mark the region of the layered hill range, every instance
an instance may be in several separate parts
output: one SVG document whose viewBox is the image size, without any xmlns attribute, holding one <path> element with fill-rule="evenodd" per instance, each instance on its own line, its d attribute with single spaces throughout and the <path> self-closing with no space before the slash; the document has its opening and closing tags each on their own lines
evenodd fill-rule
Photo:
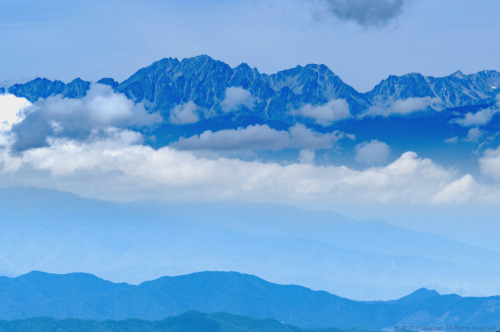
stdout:
<svg viewBox="0 0 500 332">
<path fill-rule="evenodd" d="M 321 105 L 337 99 L 345 100 L 352 114 L 358 114 L 375 105 L 392 103 L 398 100 L 405 100 L 409 98 L 429 98 L 434 101 L 431 107 L 443 109 L 474 105 L 490 105 L 498 93 L 500 85 L 500 73 L 492 70 L 465 75 L 459 71 L 449 76 L 443 77 L 424 76 L 418 73 L 413 73 L 400 76 L 390 76 L 378 84 L 369 92 L 361 93 L 345 83 L 326 66 L 311 64 L 281 71 L 271 75 L 264 74 L 244 63 L 234 68 L 223 62 L 215 60 L 205 55 L 183 59 L 166 58 L 141 69 L 120 84 L 111 78 L 100 79 L 98 83 L 109 85 L 116 91 L 122 93 L 137 102 L 143 102 L 150 111 L 158 111 L 165 116 L 177 105 L 192 102 L 205 112 L 206 117 L 224 114 L 225 110 L 223 103 L 226 97 L 227 88 L 235 87 L 247 90 L 251 95 L 253 102 L 239 105 L 239 114 L 255 116 L 259 118 L 289 122 L 293 120 L 293 110 L 297 110 L 306 105 Z M 24 97 L 33 102 L 39 99 L 60 94 L 68 98 L 79 98 L 84 96 L 92 84 L 79 78 L 67 83 L 38 78 L 23 84 L 18 84 L 8 87 L 7 91 L 19 97 Z"/>
<path fill-rule="evenodd" d="M 14 276 L 37 270 L 61 273 L 84 271 L 112 281 L 137 284 L 166 275 L 178 275 L 210 270 L 235 271 L 255 275 L 278 284 L 297 284 L 358 300 L 386 300 L 398 298 L 422 287 L 445 293 L 480 296 L 500 294 L 500 288 L 497 277 L 500 273 L 500 254 L 441 236 L 407 230 L 382 222 L 356 220 L 328 211 L 306 210 L 284 205 L 236 202 L 158 202 L 116 203 L 87 199 L 72 194 L 45 189 L 25 188 L 0 188 L 0 227 L 6 231 L 0 232 L 0 275 Z M 4 289 L 0 283 L 0 296 Z"/>
<path fill-rule="evenodd" d="M 315 291 L 299 286 L 274 284 L 251 275 L 229 272 L 204 272 L 175 277 L 165 277 L 135 285 L 122 283 L 118 284 L 103 280 L 89 274 L 77 273 L 58 275 L 36 272 L 14 278 L 0 277 L 0 319 L 15 319 L 48 316 L 61 319 L 68 318 L 78 318 L 99 320 L 138 318 L 156 320 L 194 310 L 209 313 L 222 312 L 262 319 L 272 319 L 304 328 L 361 328 L 373 330 L 420 330 L 417 326 L 427 326 L 442 331 L 451 326 L 465 330 L 483 330 L 494 331 L 500 322 L 500 297 L 470 298 L 453 295 L 441 295 L 434 291 L 423 288 L 397 300 L 364 302 L 354 301 L 321 291 Z M 266 327 L 261 321 L 260 331 L 273 331 L 283 329 L 277 322 Z M 249 328 L 257 322 L 247 319 L 243 324 Z M 191 320 L 197 321 L 191 312 Z M 229 328 L 228 331 L 239 330 Z"/>
</svg>

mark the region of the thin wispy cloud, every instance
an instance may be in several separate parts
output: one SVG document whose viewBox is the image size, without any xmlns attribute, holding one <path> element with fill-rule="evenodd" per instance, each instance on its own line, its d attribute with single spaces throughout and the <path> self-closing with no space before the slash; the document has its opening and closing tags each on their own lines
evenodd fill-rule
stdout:
<svg viewBox="0 0 500 332">
<path fill-rule="evenodd" d="M 201 150 L 224 151 L 259 150 L 266 150 L 275 151 L 289 148 L 304 149 L 327 149 L 333 147 L 337 141 L 345 137 L 344 132 L 336 131 L 325 134 L 317 133 L 301 124 L 297 124 L 287 130 L 278 130 L 271 128 L 267 125 L 251 125 L 244 128 L 232 129 L 226 129 L 214 132 L 209 130 L 197 135 L 186 138 L 181 138 L 176 142 L 173 143 L 169 146 L 183 150 Z"/>
<path fill-rule="evenodd" d="M 407 115 L 411 114 L 415 112 L 423 111 L 427 111 L 431 109 L 440 109 L 441 100 L 439 98 L 427 97 L 412 97 L 405 99 L 400 99 L 393 101 L 380 101 L 369 107 L 361 116 L 362 117 L 369 116 L 373 117 L 378 116 L 386 117 L 396 115 Z"/>
<path fill-rule="evenodd" d="M 313 119 L 316 123 L 322 126 L 329 126 L 335 122 L 347 119 L 351 117 L 348 103 L 343 99 L 334 99 L 324 104 L 318 105 L 314 105 L 308 104 L 304 105 L 297 110 L 292 110 L 290 114 L 301 116 L 305 118 Z"/>
</svg>

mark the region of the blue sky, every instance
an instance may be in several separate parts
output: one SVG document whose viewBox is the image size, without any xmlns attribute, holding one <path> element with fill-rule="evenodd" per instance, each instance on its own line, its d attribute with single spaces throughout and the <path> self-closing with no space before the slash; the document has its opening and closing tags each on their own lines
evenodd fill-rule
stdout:
<svg viewBox="0 0 500 332">
<path fill-rule="evenodd" d="M 93 80 L 109 75 L 120 81 L 128 77 L 136 70 L 164 57 L 187 57 L 206 54 L 235 66 L 244 61 L 266 73 L 309 63 L 324 63 L 345 81 L 360 91 L 367 91 L 387 75 L 414 72 L 437 76 L 449 75 L 459 69 L 468 74 L 484 69 L 500 70 L 500 43 L 496 42 L 500 28 L 497 15 L 500 10 L 500 2 L 492 0 L 471 1 L 455 0 L 398 0 L 401 6 L 386 22 L 382 20 L 375 25 L 361 24 L 359 13 L 344 15 L 334 13 L 333 8 L 344 1 L 310 0 L 181 1 L 100 1 L 70 2 L 66 1 L 2 0 L 0 4 L 0 42 L 3 50 L 0 54 L 0 82 L 9 83 L 26 80 L 39 76 L 68 81 L 76 77 Z"/>
</svg>

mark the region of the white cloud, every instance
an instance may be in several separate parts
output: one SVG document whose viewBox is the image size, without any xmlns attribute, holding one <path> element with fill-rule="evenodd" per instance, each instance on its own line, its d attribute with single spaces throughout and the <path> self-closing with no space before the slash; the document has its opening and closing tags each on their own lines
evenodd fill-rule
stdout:
<svg viewBox="0 0 500 332">
<path fill-rule="evenodd" d="M 225 158 L 209 159 L 197 157 L 194 153 L 167 147 L 156 150 L 141 144 L 142 136 L 134 131 L 112 127 L 111 124 L 129 123 L 138 115 L 144 115 L 120 97 L 111 92 L 97 93 L 95 89 L 84 101 L 50 98 L 33 106 L 26 118 L 12 129 L 37 115 L 55 128 L 47 138 L 47 146 L 35 147 L 11 155 L 9 145 L 0 147 L 0 171 L 3 185 L 44 187 L 72 192 L 88 197 L 116 200 L 161 199 L 231 199 L 291 203 L 313 202 L 325 206 L 347 203 L 360 204 L 371 203 L 442 204 L 494 199 L 499 202 L 500 196 L 495 188 L 478 185 L 471 176 L 456 178 L 455 173 L 436 164 L 429 159 L 419 158 L 414 152 L 407 152 L 390 164 L 360 171 L 344 166 L 315 166 L 313 149 L 329 148 L 345 134 L 338 132 L 323 134 L 317 133 L 299 124 L 286 131 L 279 131 L 264 125 L 217 132 L 185 139 L 193 149 L 239 149 L 243 146 L 248 149 L 282 149 L 288 147 L 301 149 L 299 163 L 285 164 Z M 480 162 L 481 172 L 500 180 L 500 150 L 487 150 Z M 57 130 L 67 130 L 69 125 L 84 126 L 91 124 L 95 126 L 84 138 L 67 135 L 54 135 Z M 358 153 L 364 147 L 373 154 L 367 160 L 372 162 L 387 150 L 382 142 L 373 141 L 360 146 Z M 110 114 L 103 116 L 93 111 L 111 108 L 113 104 L 119 105 L 118 109 L 109 109 Z M 86 123 L 76 123 L 83 119 Z M 78 111 L 84 114 L 72 114 Z"/>
<path fill-rule="evenodd" d="M 466 175 L 459 179 L 454 181 L 447 186 L 443 189 L 433 196 L 433 201 L 436 203 L 461 204 L 469 200 L 475 192 L 478 191 L 473 189 L 478 185 L 470 174 L 466 174 Z"/>
<path fill-rule="evenodd" d="M 441 104 L 441 100 L 439 98 L 423 97 L 419 97 L 417 98 L 413 98 L 401 99 L 391 102 L 377 103 L 369 108 L 362 116 L 373 116 L 371 117 L 379 116 L 383 116 L 385 117 L 393 115 L 407 115 L 419 111 L 424 111 L 429 109 L 429 107 L 436 109 L 439 109 L 439 105 Z"/>
<path fill-rule="evenodd" d="M 389 156 L 390 150 L 390 146 L 383 142 L 377 140 L 373 140 L 369 142 L 364 142 L 356 145 L 355 149 L 356 153 L 355 158 L 357 162 L 369 165 L 381 165 L 387 162 Z"/>
<path fill-rule="evenodd" d="M 150 147 L 136 144 L 142 138 L 137 133 L 117 129 L 105 138 L 98 136 L 93 140 L 81 141 L 65 138 L 54 138 L 50 140 L 50 146 L 30 149 L 14 156 L 0 149 L 0 171 L 2 175 L 3 185 L 29 185 L 73 192 L 88 197 L 117 200 L 158 199 L 166 200 L 179 199 L 197 200 L 230 199 L 287 203 L 292 204 L 308 202 L 329 206 L 333 204 L 356 203 L 432 204 L 456 200 L 450 192 L 458 191 L 447 188 L 459 187 L 460 197 L 470 200 L 477 199 L 475 186 L 452 185 L 456 179 L 454 173 L 443 168 L 428 159 L 419 158 L 414 152 L 407 152 L 386 167 L 373 167 L 363 171 L 359 171 L 343 166 L 319 166 L 295 163 L 287 164 L 253 161 L 249 162 L 231 158 L 206 159 L 197 157 L 189 151 L 180 151 L 167 147 L 156 150 Z"/>
<path fill-rule="evenodd" d="M 467 137 L 463 139 L 464 141 L 471 142 L 478 142 L 480 138 L 484 135 L 483 131 L 482 131 L 478 128 L 471 128 L 468 132 Z"/>
<path fill-rule="evenodd" d="M 198 108 L 192 100 L 188 102 L 180 105 L 175 106 L 172 110 L 170 114 L 170 122 L 174 124 L 184 124 L 195 123 L 199 121 L 199 116 L 197 113 Z"/>
<path fill-rule="evenodd" d="M 299 110 L 292 111 L 292 114 L 296 114 L 305 117 L 314 119 L 316 123 L 322 126 L 328 126 L 337 121 L 343 120 L 351 117 L 349 106 L 344 99 L 337 99 L 327 102 L 326 104 L 314 106 L 310 104 L 303 105 Z"/>
<path fill-rule="evenodd" d="M 22 150 L 45 145 L 50 137 L 57 136 L 83 139 L 93 132 L 115 126 L 122 127 L 138 127 L 149 126 L 161 121 L 161 116 L 157 113 L 151 114 L 146 111 L 143 104 L 135 104 L 124 95 L 116 93 L 108 86 L 100 84 L 92 84 L 85 97 L 78 99 L 64 98 L 60 95 L 38 100 L 30 107 L 26 109 L 26 115 L 23 120 L 12 127 L 12 132 L 17 139 L 13 146 L 14 150 Z"/>
<path fill-rule="evenodd" d="M 241 106 L 245 106 L 251 109 L 255 103 L 255 99 L 248 90 L 246 90 L 240 87 L 228 87 L 225 91 L 225 99 L 221 103 L 221 107 L 223 112 L 229 112 L 238 110 Z"/>
<path fill-rule="evenodd" d="M 450 137 L 446 139 L 443 140 L 444 143 L 452 144 L 456 144 L 458 141 L 458 136 L 453 136 L 455 137 Z"/>
<path fill-rule="evenodd" d="M 304 164 L 314 164 L 315 155 L 315 151 L 311 149 L 303 149 L 301 150 L 300 150 L 298 158 L 299 163 Z"/>
<path fill-rule="evenodd" d="M 480 126 L 485 125 L 490 122 L 494 115 L 500 111 L 498 108 L 487 108 L 479 111 L 475 113 L 467 112 L 463 118 L 454 119 L 453 122 L 465 127 L 472 126 Z"/>
<path fill-rule="evenodd" d="M 480 169 L 483 174 L 488 176 L 498 181 L 500 180 L 500 148 L 499 146 L 496 150 L 488 149 L 484 154 L 479 160 Z"/>
<path fill-rule="evenodd" d="M 60 95 L 48 98 L 34 104 L 34 112 L 46 112 L 52 120 L 65 122 L 77 120 L 86 125 L 107 127 L 112 126 L 127 125 L 146 126 L 151 125 L 160 120 L 159 115 L 147 113 L 142 104 L 136 104 L 124 95 L 115 93 L 110 86 L 99 84 L 92 84 L 87 94 L 84 98 L 78 99 L 63 98 Z"/>
<path fill-rule="evenodd" d="M 0 94 L 0 131 L 10 130 L 13 124 L 20 122 L 24 117 L 23 111 L 31 105 L 31 104 L 27 99 L 23 98 L 17 97 L 11 94 Z"/>
<path fill-rule="evenodd" d="M 317 133 L 301 124 L 297 124 L 286 131 L 273 129 L 266 125 L 251 125 L 245 128 L 231 129 L 227 129 L 214 132 L 209 130 L 197 135 L 187 138 L 181 138 L 176 142 L 172 143 L 171 146 L 178 149 L 187 150 L 205 150 L 228 151 L 253 150 L 281 150 L 287 148 L 310 149 L 324 149 L 332 147 L 337 141 L 343 137 L 343 133 L 337 131 L 325 134 Z"/>
</svg>

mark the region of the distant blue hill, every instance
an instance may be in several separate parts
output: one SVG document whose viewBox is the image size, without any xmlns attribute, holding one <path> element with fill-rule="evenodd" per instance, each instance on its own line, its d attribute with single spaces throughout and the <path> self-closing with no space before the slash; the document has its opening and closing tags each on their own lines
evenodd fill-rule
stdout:
<svg viewBox="0 0 500 332">
<path fill-rule="evenodd" d="M 177 275 L 206 270 L 239 271 L 282 284 L 298 284 L 356 299 L 392 299 L 400 297 L 419 287 L 424 287 L 445 293 L 462 291 L 466 294 L 499 294 L 500 290 L 496 277 L 500 272 L 500 254 L 440 236 L 407 230 L 385 223 L 360 221 L 328 211 L 307 210 L 285 205 L 236 202 L 205 203 L 201 202 L 171 203 L 160 202 L 116 203 L 87 199 L 67 193 L 44 189 L 24 188 L 1 188 L 0 193 L 0 227 L 0 275 L 19 275 L 34 270 L 62 273 L 74 271 L 85 271 L 110 280 L 137 283 L 167 275 Z"/>
<path fill-rule="evenodd" d="M 267 282 L 254 276 L 232 272 L 203 272 L 175 277 L 164 277 L 137 285 L 117 284 L 103 280 L 89 274 L 77 273 L 57 275 L 40 272 L 33 272 L 14 278 L 0 277 L 0 318 L 9 320 L 48 316 L 56 318 L 107 319 L 123 319 L 136 318 L 156 320 L 194 310 L 208 313 L 223 312 L 257 318 L 267 318 L 302 327 L 360 327 L 368 329 L 379 329 L 400 326 L 498 326 L 500 322 L 500 296 L 483 298 L 463 298 L 457 295 L 440 295 L 434 291 L 421 289 L 399 300 L 362 302 L 345 299 L 329 293 L 292 285 L 280 285 Z"/>
<path fill-rule="evenodd" d="M 19 332 L 31 331 L 44 332 L 50 332 L 54 331 L 63 332 L 86 332 L 90 331 L 107 332 L 123 332 L 127 331 L 134 332 L 138 331 L 145 332 L 369 332 L 362 329 L 338 329 L 334 328 L 320 329 L 304 329 L 281 323 L 275 320 L 267 319 L 255 319 L 250 317 L 225 313 L 213 313 L 209 314 L 192 311 L 157 321 L 149 321 L 140 319 L 112 320 L 101 321 L 77 319 L 65 319 L 61 320 L 45 317 L 8 321 L 0 321 L 0 331 Z"/>
</svg>

